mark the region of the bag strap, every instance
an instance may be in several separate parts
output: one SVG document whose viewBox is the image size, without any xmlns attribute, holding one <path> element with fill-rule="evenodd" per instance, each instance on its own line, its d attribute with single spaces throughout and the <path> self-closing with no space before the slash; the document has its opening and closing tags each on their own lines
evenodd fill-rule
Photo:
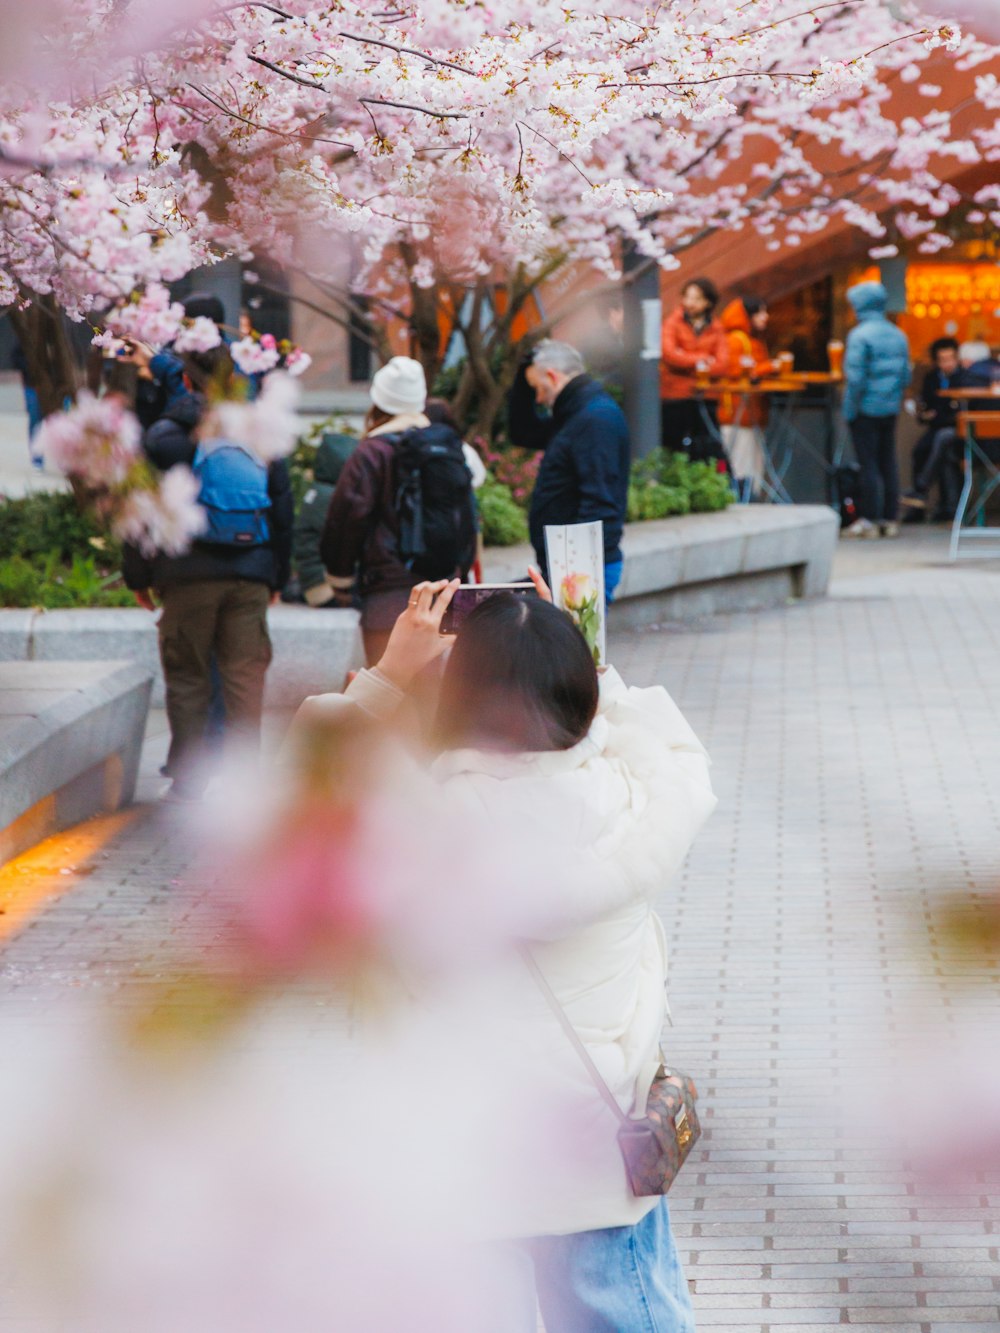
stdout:
<svg viewBox="0 0 1000 1333">
<path fill-rule="evenodd" d="M 519 945 L 519 952 L 563 1030 L 583 1063 L 594 1086 L 621 1124 L 630 1124 L 630 1118 L 621 1108 L 599 1071 L 527 946 Z"/>
</svg>

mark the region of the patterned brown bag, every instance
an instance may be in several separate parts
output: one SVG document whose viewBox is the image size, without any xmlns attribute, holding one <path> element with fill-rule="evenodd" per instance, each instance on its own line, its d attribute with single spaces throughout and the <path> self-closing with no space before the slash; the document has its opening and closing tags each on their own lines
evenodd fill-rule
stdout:
<svg viewBox="0 0 1000 1333">
<path fill-rule="evenodd" d="M 636 1119 L 622 1111 L 530 952 L 524 948 L 523 957 L 560 1024 L 583 1063 L 594 1086 L 619 1122 L 617 1137 L 631 1191 L 637 1197 L 666 1194 L 701 1133 L 695 1106 L 697 1092 L 693 1080 L 684 1074 L 661 1065 L 651 1085 L 644 1118 Z"/>
</svg>

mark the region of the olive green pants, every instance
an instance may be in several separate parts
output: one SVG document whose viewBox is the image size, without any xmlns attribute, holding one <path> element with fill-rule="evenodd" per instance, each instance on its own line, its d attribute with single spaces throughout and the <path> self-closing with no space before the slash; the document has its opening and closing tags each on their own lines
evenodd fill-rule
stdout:
<svg viewBox="0 0 1000 1333">
<path fill-rule="evenodd" d="M 169 585 L 162 590 L 163 608 L 159 623 L 159 643 L 171 737 L 167 768 L 171 776 L 182 783 L 195 780 L 190 776 L 202 750 L 212 693 L 212 662 L 214 657 L 221 682 L 227 733 L 236 733 L 255 742 L 259 739 L 265 677 L 273 653 L 266 623 L 271 590 L 262 583 L 236 579 L 198 581 Z"/>
</svg>

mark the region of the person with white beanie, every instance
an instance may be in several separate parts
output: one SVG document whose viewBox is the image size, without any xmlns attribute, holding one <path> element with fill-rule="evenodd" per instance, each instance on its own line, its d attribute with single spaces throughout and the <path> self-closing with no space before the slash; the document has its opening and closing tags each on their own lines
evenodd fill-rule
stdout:
<svg viewBox="0 0 1000 1333">
<path fill-rule="evenodd" d="M 379 660 L 397 616 L 406 608 L 412 588 L 425 580 L 455 577 L 467 579 L 476 553 L 476 521 L 471 477 L 460 435 L 447 423 L 432 424 L 425 413 L 427 389 L 423 366 L 412 358 L 397 355 L 375 373 L 370 390 L 372 405 L 365 422 L 365 435 L 343 468 L 330 504 L 320 549 L 332 589 L 349 605 L 352 589 L 361 597 L 361 625 L 368 664 Z"/>
</svg>

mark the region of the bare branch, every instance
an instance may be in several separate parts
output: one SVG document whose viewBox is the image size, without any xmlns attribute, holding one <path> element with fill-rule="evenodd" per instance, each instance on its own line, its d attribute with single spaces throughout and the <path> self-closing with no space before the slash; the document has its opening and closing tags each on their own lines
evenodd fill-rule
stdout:
<svg viewBox="0 0 1000 1333">
<path fill-rule="evenodd" d="M 464 74 L 476 77 L 476 72 L 468 68 L 447 60 L 440 59 L 432 56 L 428 53 L 389 42 L 385 40 L 371 37 L 363 37 L 342 31 L 337 34 L 344 39 L 364 44 L 383 47 L 398 53 L 411 55 L 423 60 L 431 66 L 448 68 Z"/>
<path fill-rule="evenodd" d="M 410 104 L 379 98 L 361 97 L 357 100 L 364 105 L 381 105 L 398 109 L 407 110 L 433 118 L 440 119 L 470 119 L 466 113 L 439 111 Z"/>
</svg>

